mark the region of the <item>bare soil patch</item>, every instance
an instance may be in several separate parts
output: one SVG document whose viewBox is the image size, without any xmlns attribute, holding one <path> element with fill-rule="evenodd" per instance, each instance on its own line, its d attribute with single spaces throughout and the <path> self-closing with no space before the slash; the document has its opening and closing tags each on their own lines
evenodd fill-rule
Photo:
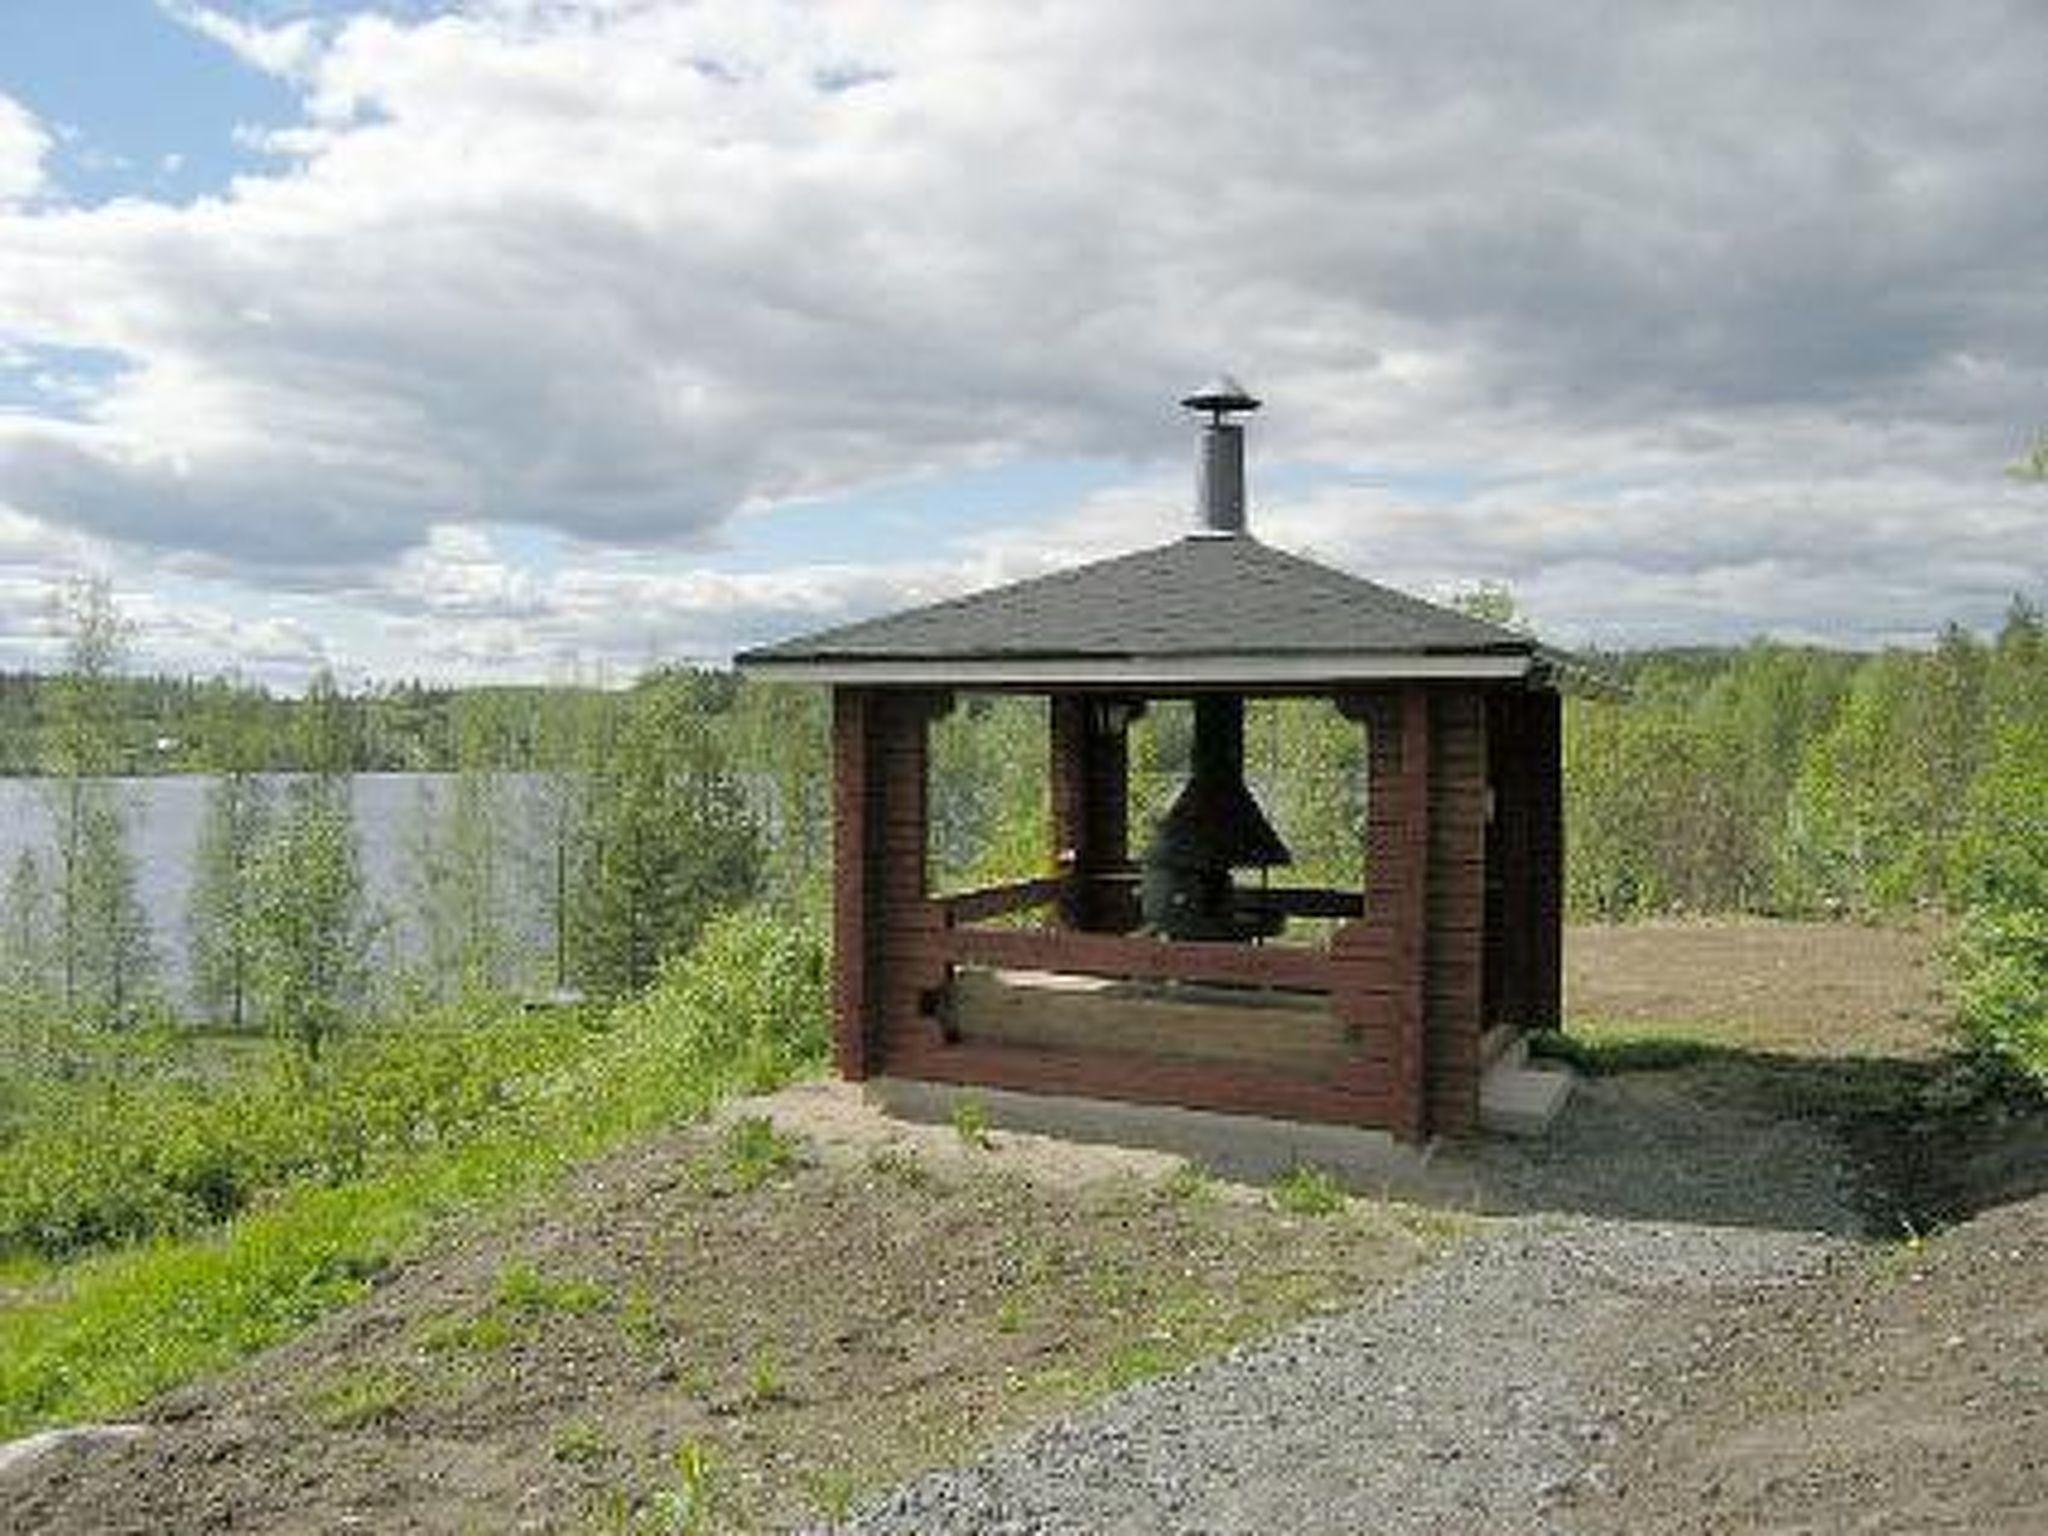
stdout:
<svg viewBox="0 0 2048 1536">
<path fill-rule="evenodd" d="M 0 1492 L 0 1530 L 37 1532 L 671 1530 L 708 1500 L 714 1529 L 783 1528 L 832 1516 L 859 1494 L 960 1456 L 1089 1397 L 1365 1295 L 1453 1242 L 1463 1224 L 1428 1212 L 1357 1203 L 1331 1216 L 1288 1215 L 1260 1196 L 1188 1177 L 1159 1157 L 884 1122 L 844 1089 L 813 1084 L 593 1166 L 542 1210 L 393 1273 L 372 1298 L 228 1377 L 162 1401 L 141 1440 L 56 1451 Z M 732 1128 L 734 1115 L 771 1117 L 778 1134 Z"/>
<path fill-rule="evenodd" d="M 1819 1280 L 1716 1302 L 1671 1306 L 1646 1319 L 1608 1379 L 1617 1453 L 1599 1477 L 1584 1483 L 1569 1528 L 1597 1532 L 1897 1531 L 2040 1532 L 2048 1525 L 2048 1196 L 1989 1211 L 1935 1239 L 1849 1253 Z"/>
<path fill-rule="evenodd" d="M 1674 919 L 1572 927 L 1565 946 L 1568 1027 L 1595 1035 L 1648 1027 L 1704 1034 L 1729 1047 L 1822 1056 L 1930 1057 L 1948 1047 L 1938 989 L 1938 930 L 1931 926 L 1907 928 L 1753 919 Z"/>
</svg>

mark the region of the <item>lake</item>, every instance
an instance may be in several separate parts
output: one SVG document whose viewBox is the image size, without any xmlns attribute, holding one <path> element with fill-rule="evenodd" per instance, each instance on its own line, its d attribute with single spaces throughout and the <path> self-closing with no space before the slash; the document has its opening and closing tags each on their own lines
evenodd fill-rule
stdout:
<svg viewBox="0 0 2048 1536">
<path fill-rule="evenodd" d="M 116 791 L 125 810 L 141 900 L 148 917 L 161 980 L 174 999 L 185 1003 L 187 908 L 197 843 L 210 778 L 199 776 L 116 779 Z M 453 780 L 448 774 L 359 774 L 351 783 L 365 885 L 373 907 L 395 919 L 386 926 L 396 961 L 417 953 L 416 925 L 403 920 L 408 905 L 409 867 L 407 848 L 422 815 Z M 49 780 L 0 779 L 0 882 L 10 873 L 23 850 L 34 850 L 48 880 L 51 867 L 52 824 L 48 806 Z M 512 921 L 528 938 L 531 983 L 539 985 L 549 979 L 552 945 L 541 888 L 537 880 L 515 894 Z M 505 775 L 514 828 L 520 824 L 517 813 L 538 790 L 539 781 L 528 776 Z"/>
</svg>

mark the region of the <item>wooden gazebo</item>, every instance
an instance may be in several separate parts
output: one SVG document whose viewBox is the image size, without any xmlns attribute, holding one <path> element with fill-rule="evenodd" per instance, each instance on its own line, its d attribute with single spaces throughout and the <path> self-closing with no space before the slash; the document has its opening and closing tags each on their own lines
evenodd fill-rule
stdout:
<svg viewBox="0 0 2048 1536">
<path fill-rule="evenodd" d="M 1481 1074 L 1523 1029 L 1555 1027 L 1560 1009 L 1561 867 L 1559 700 L 1551 657 L 1530 637 L 1272 548 L 1244 531 L 1241 427 L 1229 417 L 1256 405 L 1228 380 L 1184 402 L 1211 413 L 1203 434 L 1201 527 L 1177 542 L 751 651 L 738 659 L 748 672 L 831 686 L 835 777 L 835 1041 L 842 1074 L 1103 1098 L 1382 1128 L 1411 1143 L 1478 1128 Z M 1140 870 L 1129 825 L 1127 727 L 1151 700 L 1194 699 L 1224 781 L 1241 743 L 1241 701 L 1266 696 L 1325 699 L 1366 734 L 1363 890 L 1240 885 L 1175 871 L 1164 827 Z M 1048 697 L 1052 846 L 1044 876 L 942 897 L 927 878 L 928 728 L 963 690 Z M 1285 942 L 1290 917 L 1334 919 L 1315 943 Z M 1190 891 L 1212 893 L 1209 918 L 1177 916 Z"/>
</svg>

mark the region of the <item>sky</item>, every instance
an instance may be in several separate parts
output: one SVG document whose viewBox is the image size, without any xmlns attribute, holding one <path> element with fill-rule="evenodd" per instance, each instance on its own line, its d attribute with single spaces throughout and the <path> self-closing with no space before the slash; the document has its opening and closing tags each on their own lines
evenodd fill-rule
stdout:
<svg viewBox="0 0 2048 1536">
<path fill-rule="evenodd" d="M 1266 400 L 1250 427 L 1252 529 L 1264 539 L 1431 597 L 1503 582 L 1546 639 L 1592 647 L 1782 639 L 1863 646 L 1924 642 L 1946 621 L 1991 628 L 2016 592 L 2048 598 L 2048 489 L 2006 476 L 2048 420 L 2048 8 L 2016 3 L 1463 4 L 1368 0 L 1055 0 L 946 4 L 860 0 L 477 0 L 364 4 L 178 0 L 0 0 L 0 667 L 48 666 L 61 647 L 52 597 L 80 574 L 105 577 L 133 628 L 136 666 L 298 683 L 322 665 L 353 681 L 618 678 L 1179 536 L 1191 524 L 1193 425 L 1174 400 L 1226 368 Z"/>
</svg>

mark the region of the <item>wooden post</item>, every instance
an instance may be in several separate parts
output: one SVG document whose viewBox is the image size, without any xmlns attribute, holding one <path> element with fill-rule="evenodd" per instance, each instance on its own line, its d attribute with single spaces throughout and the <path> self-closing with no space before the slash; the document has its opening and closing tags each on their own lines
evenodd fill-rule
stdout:
<svg viewBox="0 0 2048 1536">
<path fill-rule="evenodd" d="M 876 854 L 882 795 L 878 783 L 873 721 L 878 700 L 873 690 L 841 687 L 833 691 L 834 813 L 834 1055 L 838 1071 L 847 1080 L 858 1081 L 868 1077 L 873 1033 L 878 930 Z"/>
<path fill-rule="evenodd" d="M 1330 942 L 1340 989 L 1332 999 L 1340 1017 L 1369 1032 L 1359 1046 L 1386 1076 L 1387 1128 L 1403 1140 L 1418 1144 L 1429 1135 L 1427 943 L 1432 735 L 1428 691 L 1412 686 L 1339 696 L 1335 701 L 1342 714 L 1366 726 L 1368 758 L 1364 918 L 1341 927 Z M 1382 990 L 1369 996 L 1357 989 L 1367 976 Z"/>
<path fill-rule="evenodd" d="M 1524 747 L 1531 790 L 1528 837 L 1532 941 L 1526 996 L 1526 1022 L 1531 1028 L 1554 1029 L 1562 1025 L 1562 965 L 1565 849 L 1563 821 L 1561 696 L 1553 690 L 1531 696 L 1526 714 L 1530 724 Z"/>
<path fill-rule="evenodd" d="M 1393 995 L 1392 1128 L 1405 1140 L 1421 1143 L 1429 1133 L 1427 1106 L 1427 960 L 1430 827 L 1430 777 L 1433 746 L 1428 692 L 1413 684 L 1401 691 L 1396 767 L 1389 789 L 1398 819 L 1386 889 L 1392 934 Z"/>
<path fill-rule="evenodd" d="M 1428 694 L 1430 726 L 1427 886 L 1424 934 L 1427 1124 L 1431 1134 L 1463 1134 L 1477 1129 L 1485 996 L 1488 716 L 1485 692 L 1470 686 L 1444 686 Z"/>
<path fill-rule="evenodd" d="M 1127 720 L 1138 710 L 1137 702 L 1063 693 L 1050 699 L 1050 772 L 1053 845 L 1056 861 L 1071 872 L 1069 887 L 1061 902 L 1062 923 L 1076 931 L 1128 932 L 1137 918 L 1128 892 L 1110 887 L 1103 877 L 1129 868 Z"/>
</svg>

